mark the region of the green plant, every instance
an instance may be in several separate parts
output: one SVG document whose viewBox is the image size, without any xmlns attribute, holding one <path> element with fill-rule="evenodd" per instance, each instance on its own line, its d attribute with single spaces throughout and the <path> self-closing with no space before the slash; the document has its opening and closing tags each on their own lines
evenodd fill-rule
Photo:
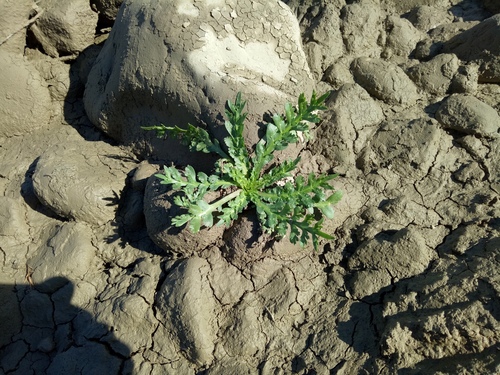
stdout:
<svg viewBox="0 0 500 375">
<path fill-rule="evenodd" d="M 254 153 L 250 154 L 245 144 L 243 136 L 244 124 L 247 114 L 243 112 L 246 103 L 238 92 L 234 103 L 227 101 L 225 126 L 229 136 L 224 139 L 227 151 L 223 149 L 217 139 L 212 138 L 204 129 L 188 124 L 186 129 L 161 125 L 142 128 L 157 131 L 157 136 L 162 137 L 168 134 L 177 137 L 193 151 L 218 154 L 219 158 L 215 166 L 215 173 L 209 176 L 202 172 L 197 172 L 189 164 L 183 171 L 173 167 L 164 167 L 163 174 L 156 174 L 163 184 L 171 185 L 173 189 L 183 193 L 174 197 L 175 204 L 186 209 L 185 213 L 172 218 L 172 224 L 179 227 L 188 224 L 191 231 L 197 233 L 202 226 L 211 227 L 216 219 L 218 224 L 230 225 L 246 207 L 251 204 L 255 206 L 260 223 L 265 231 L 285 236 L 290 228 L 290 241 L 305 246 L 311 237 L 315 250 L 318 246 L 318 237 L 333 239 L 332 235 L 322 232 L 323 214 L 330 219 L 334 214 L 333 205 L 339 201 L 342 195 L 340 191 L 335 191 L 328 183 L 338 175 L 333 174 L 316 176 L 312 173 L 306 178 L 300 175 L 292 179 L 292 173 L 301 159 L 286 161 L 278 165 L 271 165 L 274 152 L 285 149 L 289 144 L 298 142 L 301 136 L 309 137 L 309 122 L 318 123 L 321 119 L 317 116 L 316 111 L 327 109 L 323 106 L 328 94 L 318 97 L 313 93 L 309 103 L 303 94 L 299 96 L 297 108 L 287 102 L 284 116 L 274 115 L 271 123 L 266 124 L 265 136 L 255 145 Z M 221 197 L 209 203 L 205 197 L 207 192 L 221 190 Z M 326 191 L 334 191 L 329 196 Z"/>
</svg>

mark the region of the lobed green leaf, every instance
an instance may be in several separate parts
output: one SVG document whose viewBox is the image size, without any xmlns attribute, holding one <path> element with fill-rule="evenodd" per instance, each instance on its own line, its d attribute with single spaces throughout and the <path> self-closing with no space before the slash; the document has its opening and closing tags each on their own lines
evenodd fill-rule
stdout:
<svg viewBox="0 0 500 375">
<path fill-rule="evenodd" d="M 318 97 L 314 91 L 308 103 L 303 93 L 299 96 L 297 106 L 286 103 L 284 115 L 275 114 L 266 126 L 264 137 L 255 146 L 254 156 L 250 156 L 244 140 L 244 122 L 247 116 L 243 111 L 246 104 L 238 93 L 234 102 L 228 100 L 225 112 L 226 116 L 225 127 L 229 135 L 223 139 L 228 151 L 223 151 L 218 141 L 214 139 L 203 129 L 188 124 L 187 128 L 169 127 L 162 125 L 143 128 L 156 131 L 158 136 L 170 135 L 177 137 L 194 151 L 217 153 L 221 158 L 216 163 L 215 174 L 198 173 L 189 165 L 182 171 L 172 167 L 165 167 L 163 174 L 156 174 L 163 184 L 170 184 L 175 190 L 179 190 L 183 193 L 174 197 L 174 203 L 188 211 L 172 219 L 172 224 L 178 226 L 189 224 L 190 231 L 197 232 L 202 226 L 211 227 L 217 219 L 217 225 L 225 224 L 229 225 L 252 201 L 255 205 L 259 219 L 264 230 L 284 236 L 289 232 L 291 242 L 304 246 L 311 240 L 315 249 L 318 249 L 318 238 L 332 239 L 332 236 L 322 231 L 323 218 L 315 219 L 319 212 L 330 219 L 334 215 L 333 205 L 339 201 L 342 195 L 338 192 L 327 193 L 333 189 L 328 182 L 337 175 L 310 175 L 306 178 L 299 176 L 288 182 L 300 159 L 286 161 L 263 172 L 265 167 L 272 161 L 275 152 L 285 149 L 289 144 L 298 142 L 302 137 L 309 138 L 309 123 L 316 123 L 320 120 L 317 111 L 326 109 L 323 104 L 328 97 L 328 93 Z M 207 192 L 228 188 L 232 190 L 221 190 L 222 197 L 210 204 L 204 198 Z"/>
</svg>

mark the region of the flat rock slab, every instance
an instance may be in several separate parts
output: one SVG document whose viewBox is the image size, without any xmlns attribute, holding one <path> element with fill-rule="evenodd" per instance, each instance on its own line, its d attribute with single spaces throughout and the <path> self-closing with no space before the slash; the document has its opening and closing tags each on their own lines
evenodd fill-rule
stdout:
<svg viewBox="0 0 500 375">
<path fill-rule="evenodd" d="M 337 172 L 343 172 L 355 165 L 356 154 L 364 147 L 367 141 L 373 134 L 377 128 L 377 126 L 384 118 L 383 111 L 377 100 L 371 97 L 367 91 L 357 84 L 345 84 L 329 98 L 328 103 L 330 118 L 323 122 L 316 133 L 314 142 L 310 145 L 311 151 L 316 154 L 321 154 L 327 158 L 335 164 Z"/>
<path fill-rule="evenodd" d="M 50 94 L 47 85 L 39 73 L 32 64 L 23 58 L 1 49 L 0 54 L 0 65 L 2 68 L 0 72 L 0 87 L 2 87 L 2 95 L 0 95 L 0 137 L 10 137 L 29 133 L 49 122 L 52 112 L 52 106 Z"/>
<path fill-rule="evenodd" d="M 146 152 L 151 145 L 155 156 L 181 164 L 194 157 L 176 139 L 156 140 L 151 133 L 146 134 L 139 126 L 163 124 L 184 126 L 188 123 L 209 126 L 216 137 L 222 138 L 227 134 L 221 117 L 228 99 L 234 100 L 238 91 L 248 100 L 248 123 L 254 125 L 247 127 L 245 135 L 250 146 L 256 143 L 262 115 L 268 111 L 281 112 L 286 101 L 295 101 L 299 93 L 311 94 L 314 84 L 302 47 L 299 25 L 292 11 L 283 2 L 262 0 L 254 1 L 223 0 L 204 2 L 200 1 L 130 0 L 123 3 L 113 28 L 89 76 L 85 93 L 85 107 L 90 120 L 113 138 L 136 146 L 139 152 Z"/>
<path fill-rule="evenodd" d="M 215 318 L 216 308 L 216 302 L 207 279 L 210 268 L 208 263 L 204 258 L 192 257 L 185 260 L 168 275 L 158 291 L 156 302 L 157 311 L 160 318 L 172 331 L 177 337 L 177 344 L 189 360 L 200 365 L 206 365 L 211 363 L 213 359 L 214 344 L 217 328 Z"/>
<path fill-rule="evenodd" d="M 68 142 L 54 145 L 43 153 L 38 160 L 33 177 L 33 185 L 35 193 L 42 203 L 50 208 L 60 216 L 95 225 L 101 225 L 114 219 L 120 194 L 124 188 L 128 172 L 134 167 L 135 163 L 131 162 L 128 155 L 104 142 L 86 142 L 82 140 L 68 140 Z"/>
<path fill-rule="evenodd" d="M 75 280 L 83 277 L 90 268 L 95 257 L 95 249 L 92 245 L 91 240 L 91 230 L 87 224 L 71 222 L 57 228 L 50 235 L 48 241 L 37 249 L 27 262 L 33 280 L 38 284 L 45 283 L 42 292 L 52 292 L 63 286 L 68 280 L 62 277 L 67 277 Z"/>
<path fill-rule="evenodd" d="M 438 121 L 423 118 L 410 121 L 400 120 L 393 120 L 385 122 L 382 125 L 370 140 L 357 161 L 358 165 L 366 173 L 386 168 L 399 175 L 403 178 L 420 178 L 425 177 L 433 164 L 441 144 L 441 139 L 444 132 L 439 126 Z"/>
</svg>

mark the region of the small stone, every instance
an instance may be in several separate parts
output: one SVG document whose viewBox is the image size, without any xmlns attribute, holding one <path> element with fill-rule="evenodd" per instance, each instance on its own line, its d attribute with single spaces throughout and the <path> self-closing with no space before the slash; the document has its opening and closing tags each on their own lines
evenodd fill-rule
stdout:
<svg viewBox="0 0 500 375">
<path fill-rule="evenodd" d="M 415 104 L 419 96 L 416 86 L 400 67 L 389 62 L 379 59 L 359 58 L 353 61 L 352 68 L 355 80 L 360 85 L 374 97 L 382 100 L 388 104 L 395 105 L 401 105 L 405 107 Z"/>
<path fill-rule="evenodd" d="M 386 26 L 387 32 L 385 48 L 383 52 L 383 57 L 388 58 L 399 57 L 406 60 L 410 54 L 415 48 L 416 44 L 423 39 L 422 33 L 412 25 L 410 21 L 396 16 L 391 16 L 386 19 Z"/>
<path fill-rule="evenodd" d="M 421 63 L 409 69 L 408 72 L 409 77 L 420 87 L 430 93 L 436 95 L 444 95 L 447 93 L 453 79 L 459 67 L 459 61 L 455 54 L 441 54 L 429 61 Z"/>
<path fill-rule="evenodd" d="M 90 7 L 89 1 L 85 0 L 72 0 L 61 2 L 48 2 L 49 6 L 44 11 L 36 23 L 31 26 L 31 30 L 40 43 L 47 54 L 52 57 L 56 57 L 78 53 L 82 51 L 94 43 L 94 38 L 95 30 L 97 26 L 98 16 Z"/>
<path fill-rule="evenodd" d="M 41 352 L 48 353 L 52 351 L 55 347 L 55 344 L 53 339 L 49 337 L 47 337 L 39 342 L 37 349 L 41 351 Z"/>
<path fill-rule="evenodd" d="M 223 225 L 207 228 L 203 228 L 197 233 L 192 233 L 186 225 L 182 227 L 176 227 L 171 223 L 171 219 L 176 216 L 183 213 L 183 209 L 174 204 L 173 197 L 180 193 L 172 191 L 169 186 L 163 185 L 157 177 L 151 176 L 148 181 L 145 191 L 144 200 L 144 212 L 147 230 L 150 237 L 160 248 L 171 251 L 184 257 L 191 256 L 201 251 L 210 245 L 214 244 L 222 235 L 225 229 Z M 214 193 L 213 197 L 218 193 Z"/>
<path fill-rule="evenodd" d="M 451 83 L 450 91 L 453 93 L 460 93 L 475 94 L 478 88 L 479 70 L 479 66 L 474 63 L 469 63 L 468 65 L 460 67 L 459 68 Z"/>
<path fill-rule="evenodd" d="M 133 189 L 139 191 L 143 191 L 146 187 L 148 179 L 154 174 L 159 172 L 157 165 L 152 164 L 147 161 L 142 161 L 137 167 L 131 179 L 131 184 Z"/>
<path fill-rule="evenodd" d="M 444 101 L 436 113 L 436 118 L 442 125 L 446 129 L 451 129 L 466 134 L 473 134 L 478 136 L 491 137 L 496 137 L 499 135 L 500 123 L 500 117 L 495 109 L 481 101 L 473 96 L 465 94 L 453 94 Z"/>
</svg>

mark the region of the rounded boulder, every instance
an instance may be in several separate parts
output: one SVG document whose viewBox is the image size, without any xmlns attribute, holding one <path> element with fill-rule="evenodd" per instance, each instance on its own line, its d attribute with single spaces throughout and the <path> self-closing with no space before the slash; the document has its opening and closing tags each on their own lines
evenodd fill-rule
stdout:
<svg viewBox="0 0 500 375">
<path fill-rule="evenodd" d="M 257 143 L 263 113 L 282 113 L 285 102 L 292 101 L 303 91 L 308 97 L 315 85 L 302 48 L 298 21 L 288 6 L 281 2 L 259 0 L 253 1 L 220 0 L 207 2 L 178 0 L 129 0 L 123 2 L 112 31 L 90 73 L 85 92 L 85 108 L 90 119 L 95 125 L 115 139 L 134 146 L 138 153 L 152 153 L 159 158 L 181 164 L 197 156 L 190 153 L 175 139 L 157 140 L 152 133 L 147 133 L 140 127 L 160 124 L 184 126 L 188 123 L 208 127 L 217 138 L 221 139 L 227 135 L 222 117 L 228 99 L 233 100 L 239 91 L 247 102 L 248 120 L 245 135 L 249 147 Z"/>
</svg>

